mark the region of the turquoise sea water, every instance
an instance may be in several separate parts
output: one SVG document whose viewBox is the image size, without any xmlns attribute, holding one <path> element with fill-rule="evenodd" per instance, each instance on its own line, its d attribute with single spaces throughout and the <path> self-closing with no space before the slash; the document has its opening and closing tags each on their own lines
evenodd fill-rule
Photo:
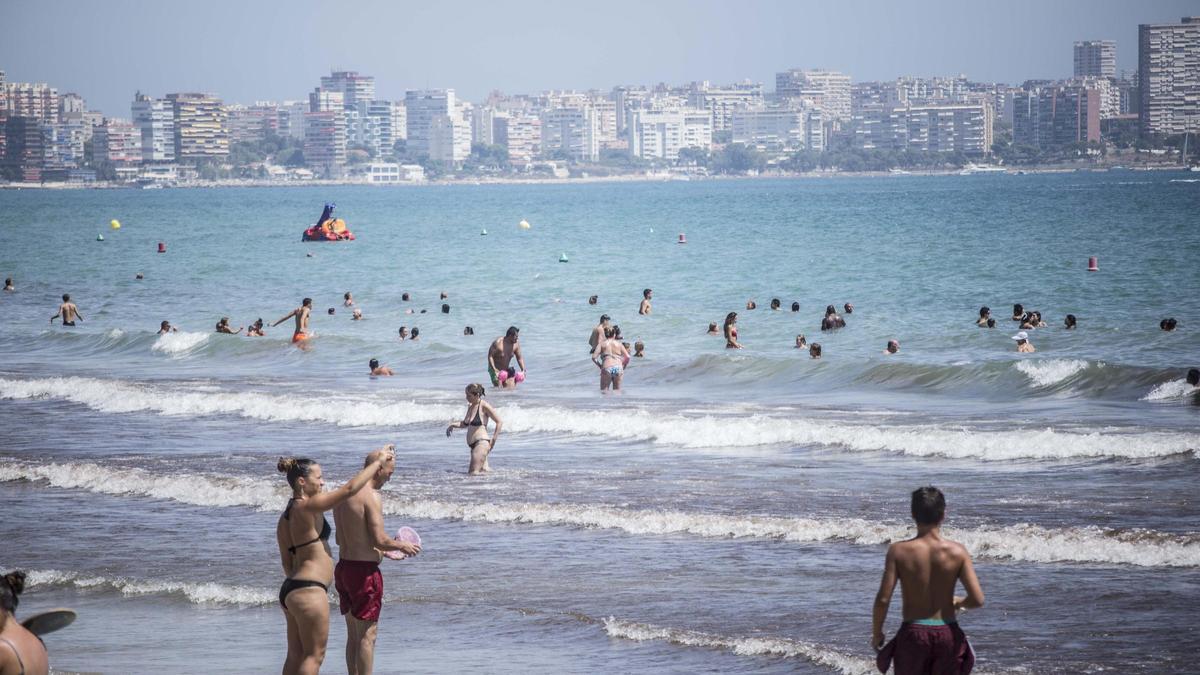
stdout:
<svg viewBox="0 0 1200 675">
<path fill-rule="evenodd" d="M 1200 363 L 1200 185 L 1181 172 L 543 185 L 0 192 L 0 275 L 13 276 L 18 292 L 0 297 L 0 508 L 5 514 L 0 564 L 36 572 L 23 607 L 76 606 L 80 622 L 48 640 L 56 668 L 110 672 L 262 672 L 280 667 L 284 648 L 273 525 L 286 494 L 273 462 L 281 454 L 311 454 L 340 483 L 378 443 L 397 442 L 400 468 L 384 494 L 389 528 L 408 523 L 421 532 L 427 551 L 416 560 L 384 565 L 389 598 L 380 632 L 378 672 L 645 671 L 868 672 L 870 612 L 886 541 L 906 535 L 908 491 L 928 482 L 947 490 L 949 529 L 974 552 L 989 606 L 962 619 L 986 670 L 1185 672 L 1194 641 L 1200 545 L 1195 480 L 1200 444 L 1200 400 L 1182 376 Z M 518 325 L 530 376 L 517 392 L 488 391 L 507 424 L 487 477 L 466 477 L 466 443 L 441 431 L 463 411 L 462 386 L 486 379 L 485 348 L 509 325 Z M 647 350 L 629 369 L 622 397 L 601 397 L 583 346 L 602 311 Z M 275 321 L 307 296 L 314 298 L 311 350 L 291 347 L 289 324 L 256 339 L 212 334 L 217 319 Z M 327 200 L 359 238 L 339 245 L 299 242 Z M 1011 307 L 1040 310 L 1050 326 L 1030 331 L 1036 354 L 1015 354 Z M 740 352 L 704 331 L 731 310 L 739 313 Z M 73 330 L 46 323 L 66 291 L 86 318 Z M 840 332 L 818 331 L 825 305 L 855 305 Z M 334 620 L 326 668 L 340 671 L 343 628 Z M 825 348 L 818 362 L 791 346 L 800 333 Z M 367 378 L 372 356 L 392 366 L 394 378 Z M 991 306 L 997 329 L 975 327 L 979 306 Z M 645 287 L 655 289 L 651 316 L 635 313 Z M 366 319 L 352 322 L 344 293 L 351 290 Z M 400 325 L 420 328 L 420 342 L 397 340 Z M 901 354 L 881 355 L 888 339 L 900 340 Z M 1169 315 L 1180 321 L 1175 333 L 1157 329 Z M 146 629 L 172 626 L 148 646 Z M 1066 313 L 1078 316 L 1078 330 L 1061 328 Z M 181 332 L 156 336 L 164 318 Z"/>
</svg>

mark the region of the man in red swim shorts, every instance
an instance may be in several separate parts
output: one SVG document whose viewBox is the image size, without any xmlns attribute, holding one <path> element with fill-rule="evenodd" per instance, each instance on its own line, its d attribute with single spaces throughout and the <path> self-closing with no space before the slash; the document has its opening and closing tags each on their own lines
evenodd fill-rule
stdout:
<svg viewBox="0 0 1200 675">
<path fill-rule="evenodd" d="M 348 672 L 352 675 L 369 675 L 373 668 L 373 654 L 383 599 L 383 579 L 379 566 L 383 551 L 400 551 L 410 556 L 420 553 L 420 546 L 392 539 L 384 530 L 381 498 L 378 491 L 391 477 L 395 468 L 394 458 L 382 465 L 368 486 L 334 508 L 337 543 L 339 547 L 339 560 L 335 569 L 335 587 L 339 595 L 340 611 L 345 617 L 347 628 L 347 644 L 346 655 Z M 367 456 L 367 465 L 375 461 L 378 450 Z"/>
<path fill-rule="evenodd" d="M 917 524 L 917 537 L 891 544 L 887 552 L 884 575 L 874 604 L 872 646 L 878 653 L 876 666 L 883 674 L 894 663 L 896 675 L 969 675 L 974 665 L 974 653 L 956 619 L 956 611 L 984 606 L 984 596 L 969 554 L 961 544 L 942 537 L 940 529 L 945 513 L 945 498 L 941 491 L 933 487 L 924 487 L 912 492 L 911 513 Z M 884 647 L 883 626 L 897 580 L 901 583 L 903 606 L 903 623 L 894 638 Z M 954 592 L 960 580 L 967 593 L 966 597 L 955 597 Z"/>
</svg>

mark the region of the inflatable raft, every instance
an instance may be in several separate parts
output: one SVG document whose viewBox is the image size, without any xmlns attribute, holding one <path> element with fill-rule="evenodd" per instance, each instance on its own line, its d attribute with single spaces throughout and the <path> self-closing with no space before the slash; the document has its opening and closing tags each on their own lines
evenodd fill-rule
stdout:
<svg viewBox="0 0 1200 675">
<path fill-rule="evenodd" d="M 333 203 L 327 203 L 317 224 L 305 230 L 302 236 L 302 241 L 351 241 L 355 239 L 354 235 L 346 226 L 344 220 L 332 218 L 332 213 L 335 207 Z"/>
</svg>

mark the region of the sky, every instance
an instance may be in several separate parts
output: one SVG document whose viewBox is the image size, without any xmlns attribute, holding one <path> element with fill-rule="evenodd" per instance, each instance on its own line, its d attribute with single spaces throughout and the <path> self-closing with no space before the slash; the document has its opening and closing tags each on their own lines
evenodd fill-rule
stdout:
<svg viewBox="0 0 1200 675">
<path fill-rule="evenodd" d="M 1072 73 L 1072 42 L 1083 39 L 1115 39 L 1119 69 L 1137 69 L 1137 24 L 1177 22 L 1181 16 L 1200 15 L 1200 0 L 1007 0 L 987 3 L 961 0 L 823 1 L 605 0 L 601 2 L 530 0 L 430 2 L 384 1 L 147 0 L 0 0 L 0 66 L 10 82 L 47 82 L 61 91 L 82 94 L 92 109 L 125 118 L 136 90 L 156 96 L 179 91 L 215 92 L 227 102 L 302 100 L 332 68 L 374 75 L 379 99 L 402 99 L 407 89 L 454 88 L 461 99 L 480 100 L 489 92 L 532 93 L 548 89 L 607 89 L 620 84 L 762 81 L 767 92 L 774 90 L 774 73 L 792 67 L 840 70 L 857 81 L 888 80 L 905 75 L 966 75 L 973 80 L 1018 84 L 1028 79 L 1069 77 Z"/>
</svg>

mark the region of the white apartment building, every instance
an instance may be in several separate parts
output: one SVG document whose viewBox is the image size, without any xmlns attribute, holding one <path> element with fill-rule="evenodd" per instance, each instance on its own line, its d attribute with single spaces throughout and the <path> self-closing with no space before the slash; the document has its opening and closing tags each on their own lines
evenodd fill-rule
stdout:
<svg viewBox="0 0 1200 675">
<path fill-rule="evenodd" d="M 590 106 L 583 107 L 561 107 L 545 110 L 541 116 L 541 133 L 542 153 L 545 157 L 552 158 L 557 155 L 564 155 L 570 159 L 578 161 L 596 161 L 599 157 L 599 121 L 595 109 Z"/>
<path fill-rule="evenodd" d="M 849 120 L 851 113 L 851 81 L 850 76 L 836 71 L 792 69 L 776 74 L 776 96 L 800 100 L 820 108 L 829 120 Z"/>
<path fill-rule="evenodd" d="M 375 162 L 364 165 L 360 170 L 364 179 L 371 184 L 394 184 L 418 182 L 424 181 L 424 169 L 419 165 L 402 165 L 397 163 Z"/>
<path fill-rule="evenodd" d="M 709 110 L 712 115 L 714 132 L 728 131 L 732 128 L 733 116 L 737 110 L 760 108 L 764 102 L 763 88 L 761 83 L 746 82 L 720 87 L 713 86 L 707 81 L 692 84 L 688 97 L 688 105 L 693 108 Z"/>
<path fill-rule="evenodd" d="M 309 103 L 302 101 L 285 101 L 277 106 L 278 119 L 277 124 L 278 132 L 281 136 L 304 140 L 304 113 L 309 111 Z"/>
<path fill-rule="evenodd" d="M 1110 78 L 1116 76 L 1116 42 L 1111 40 L 1076 41 L 1073 46 L 1074 62 L 1074 77 L 1078 78 L 1087 77 L 1095 77 Z"/>
<path fill-rule="evenodd" d="M 691 147 L 709 151 L 712 145 L 712 128 L 711 113 L 707 110 L 687 109 L 665 110 L 635 110 L 630 111 L 627 131 L 631 155 L 645 159 L 657 158 L 672 161 L 678 159 L 680 149 Z"/>
<path fill-rule="evenodd" d="M 347 109 L 356 109 L 361 105 L 366 104 L 375 99 L 375 81 L 373 76 L 365 76 L 353 71 L 334 71 L 328 76 L 321 76 L 320 81 L 321 90 L 335 91 L 342 94 L 344 105 Z"/>
<path fill-rule="evenodd" d="M 968 103 L 936 103 L 870 106 L 856 114 L 853 121 L 855 147 L 866 149 L 885 149 L 889 150 L 946 153 L 956 152 L 972 156 L 980 156 L 990 152 L 992 143 L 993 111 L 989 104 L 982 102 Z"/>
<path fill-rule="evenodd" d="M 174 108 L 171 101 L 164 99 L 155 99 L 137 92 L 131 107 L 132 123 L 140 129 L 141 139 L 141 162 L 146 163 L 169 163 L 175 161 L 175 147 Z"/>
<path fill-rule="evenodd" d="M 406 92 L 405 102 L 408 155 L 415 157 L 425 155 L 433 157 L 430 145 L 433 121 L 435 118 L 453 115 L 457 109 L 454 89 L 442 89 L 440 90 L 411 90 Z M 469 153 L 469 139 L 467 152 Z"/>
<path fill-rule="evenodd" d="M 113 119 L 105 119 L 103 123 L 94 128 L 92 140 L 93 161 L 99 164 L 104 164 L 126 166 L 138 163 L 142 160 L 142 135 L 140 129 L 127 120 Z"/>
<path fill-rule="evenodd" d="M 427 146 L 429 159 L 445 162 L 461 162 L 467 159 L 471 151 L 471 125 L 459 114 L 433 116 L 429 121 Z"/>
<path fill-rule="evenodd" d="M 499 113 L 494 120 L 494 138 L 496 143 L 507 148 L 510 162 L 517 165 L 528 164 L 541 155 L 541 119 L 535 115 L 523 113 Z"/>
<path fill-rule="evenodd" d="M 737 110 L 732 113 L 731 132 L 731 142 L 768 149 L 796 149 L 806 147 L 808 139 L 807 128 L 808 111 L 795 106 L 774 106 Z"/>
</svg>

